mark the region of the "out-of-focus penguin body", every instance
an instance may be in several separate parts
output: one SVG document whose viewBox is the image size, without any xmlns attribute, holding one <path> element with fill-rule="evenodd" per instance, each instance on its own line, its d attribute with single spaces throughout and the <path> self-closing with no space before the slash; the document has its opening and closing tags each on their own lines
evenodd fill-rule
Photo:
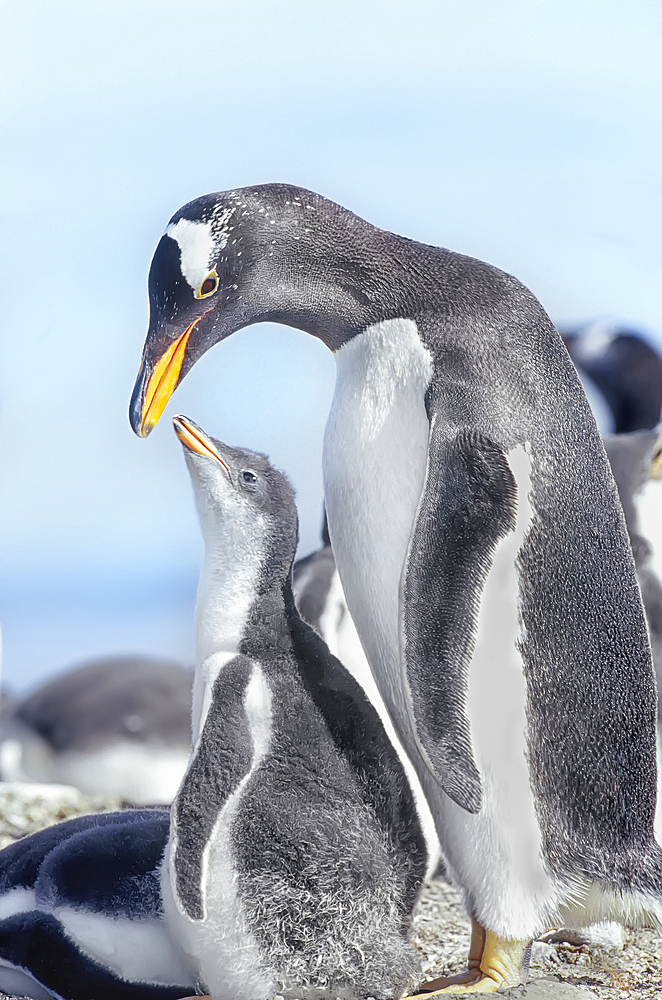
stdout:
<svg viewBox="0 0 662 1000">
<path fill-rule="evenodd" d="M 173 799 L 189 758 L 192 673 L 173 662 L 150 658 L 129 656 L 95 660 L 59 675 L 10 707 L 0 720 L 0 772 L 3 780 L 64 783 L 74 785 L 87 794 L 99 794 L 137 805 L 169 804 Z"/>
<path fill-rule="evenodd" d="M 210 346 L 252 322 L 281 321 L 319 337 L 336 355 L 338 376 L 324 443 L 325 497 L 331 540 L 347 602 L 382 697 L 430 803 L 450 876 L 461 886 L 475 926 L 468 973 L 460 982 L 439 984 L 443 989 L 487 992 L 523 979 L 530 938 L 549 925 L 614 917 L 662 917 L 662 852 L 653 840 L 655 733 L 655 687 L 642 605 L 618 494 L 592 415 L 562 341 L 536 299 L 516 279 L 479 261 L 386 233 L 313 193 L 281 184 L 204 196 L 176 213 L 156 251 L 150 273 L 150 329 L 130 410 L 135 432 L 149 434 L 180 378 Z"/>
<path fill-rule="evenodd" d="M 183 416 L 174 419 L 193 481 L 205 542 L 205 560 L 198 597 L 198 649 L 193 716 L 194 749 L 189 767 L 173 806 L 171 837 L 162 891 L 169 921 L 198 967 L 199 979 L 216 999 L 360 995 L 399 997 L 417 971 L 408 935 L 411 913 L 428 866 L 428 851 L 404 770 L 365 694 L 295 610 L 290 579 L 298 522 L 290 485 L 262 456 L 229 447 L 211 439 Z"/>
<path fill-rule="evenodd" d="M 399 740 L 381 695 L 376 685 L 347 605 L 330 543 L 325 516 L 322 537 L 323 547 L 296 562 L 293 567 L 293 590 L 295 602 L 302 618 L 320 634 L 330 651 L 343 665 L 359 684 L 378 713 L 390 741 L 396 750 L 405 770 L 416 801 L 419 817 L 423 826 L 430 853 L 430 865 L 439 860 L 438 841 L 433 818 L 416 773 Z"/>
<path fill-rule="evenodd" d="M 564 341 L 580 374 L 585 375 L 601 394 L 610 411 L 614 426 L 606 429 L 618 434 L 653 428 L 660 420 L 662 404 L 662 359 L 658 351 L 637 332 L 617 324 L 604 321 L 596 321 L 574 330 L 563 331 Z"/>
<path fill-rule="evenodd" d="M 627 434 L 605 436 L 604 442 L 621 498 L 649 628 L 658 692 L 662 691 L 662 424 L 652 429 L 635 431 Z M 662 719 L 660 704 L 658 699 L 658 724 Z"/>
<path fill-rule="evenodd" d="M 296 561 L 293 568 L 293 588 L 295 601 L 302 618 L 322 636 L 332 654 L 336 656 L 365 689 L 367 684 L 374 686 L 374 681 L 349 612 L 332 551 L 325 516 L 322 537 L 323 547 Z"/>
<path fill-rule="evenodd" d="M 77 1000 L 172 1000 L 192 993 L 196 980 L 182 952 L 164 923 L 160 894 L 160 869 L 169 829 L 168 814 L 161 810 L 143 810 L 81 817 L 47 828 L 0 851 L 0 991 L 42 1000 L 52 997 Z"/>
</svg>

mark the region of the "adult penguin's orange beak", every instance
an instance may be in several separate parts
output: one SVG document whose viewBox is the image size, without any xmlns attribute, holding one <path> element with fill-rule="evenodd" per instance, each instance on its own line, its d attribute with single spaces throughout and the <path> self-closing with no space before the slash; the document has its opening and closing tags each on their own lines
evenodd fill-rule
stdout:
<svg viewBox="0 0 662 1000">
<path fill-rule="evenodd" d="M 198 316 L 185 330 L 154 362 L 149 362 L 147 348 L 145 351 L 130 403 L 130 420 L 133 431 L 140 437 L 147 437 L 160 418 L 179 381 L 188 341 L 195 327 L 204 316 Z"/>
</svg>

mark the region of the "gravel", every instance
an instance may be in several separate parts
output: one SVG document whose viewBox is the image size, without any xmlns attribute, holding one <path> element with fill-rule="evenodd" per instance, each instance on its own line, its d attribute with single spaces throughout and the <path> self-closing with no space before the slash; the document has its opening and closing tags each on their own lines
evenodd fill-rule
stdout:
<svg viewBox="0 0 662 1000">
<path fill-rule="evenodd" d="M 0 849 L 27 835 L 52 824 L 80 815 L 110 811 L 121 808 L 122 802 L 97 796 L 89 796 L 68 785 L 7 782 L 0 782 Z"/>
<path fill-rule="evenodd" d="M 558 930 L 547 934 L 533 945 L 529 983 L 501 992 L 499 996 L 528 1000 L 589 1000 L 596 997 L 606 1000 L 662 1000 L 662 938 L 652 930 L 622 931 L 619 925 L 602 924 L 578 933 Z M 415 943 L 420 955 L 423 979 L 464 972 L 469 940 L 469 922 L 463 911 L 458 893 L 442 879 L 436 879 L 427 885 L 417 908 L 414 921 Z M 0 847 L 48 825 L 81 814 L 116 810 L 122 806 L 120 802 L 85 795 L 70 786 L 8 784 L 0 784 Z"/>
</svg>

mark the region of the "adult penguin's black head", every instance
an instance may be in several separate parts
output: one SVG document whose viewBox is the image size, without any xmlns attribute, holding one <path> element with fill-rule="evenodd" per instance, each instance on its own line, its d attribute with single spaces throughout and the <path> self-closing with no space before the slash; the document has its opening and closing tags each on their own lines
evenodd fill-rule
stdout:
<svg viewBox="0 0 662 1000">
<path fill-rule="evenodd" d="M 371 256 L 362 249 L 377 230 L 346 210 L 309 191 L 288 185 L 272 184 L 203 196 L 181 208 L 171 219 L 153 257 L 149 277 L 150 322 L 141 365 L 130 405 L 130 421 L 135 434 L 146 437 L 156 424 L 176 386 L 205 351 L 240 328 L 265 320 L 287 323 L 320 337 L 332 350 L 341 345 L 365 321 L 378 318 L 376 305 L 381 295 L 366 276 L 363 261 Z"/>
<path fill-rule="evenodd" d="M 131 402 L 130 417 L 132 428 L 139 436 L 147 436 L 157 422 L 178 383 L 201 355 L 213 344 L 231 333 L 245 323 L 246 307 L 240 287 L 244 284 L 243 273 L 250 268 L 252 255 L 257 241 L 251 238 L 255 213 L 233 191 L 224 194 L 203 196 L 183 207 L 171 219 L 155 251 L 149 274 L 150 321 L 140 370 Z"/>
</svg>

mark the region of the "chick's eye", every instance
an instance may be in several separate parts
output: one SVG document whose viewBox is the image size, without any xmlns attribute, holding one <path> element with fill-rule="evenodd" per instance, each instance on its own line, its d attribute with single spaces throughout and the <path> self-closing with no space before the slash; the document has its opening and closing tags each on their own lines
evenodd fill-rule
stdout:
<svg viewBox="0 0 662 1000">
<path fill-rule="evenodd" d="M 242 470 L 241 476 L 244 482 L 249 483 L 256 483 L 258 479 L 257 475 L 253 472 L 249 470 Z"/>
<path fill-rule="evenodd" d="M 219 280 L 215 271 L 211 271 L 207 276 L 200 287 L 198 293 L 198 298 L 206 297 L 214 293 L 218 289 Z"/>
</svg>

